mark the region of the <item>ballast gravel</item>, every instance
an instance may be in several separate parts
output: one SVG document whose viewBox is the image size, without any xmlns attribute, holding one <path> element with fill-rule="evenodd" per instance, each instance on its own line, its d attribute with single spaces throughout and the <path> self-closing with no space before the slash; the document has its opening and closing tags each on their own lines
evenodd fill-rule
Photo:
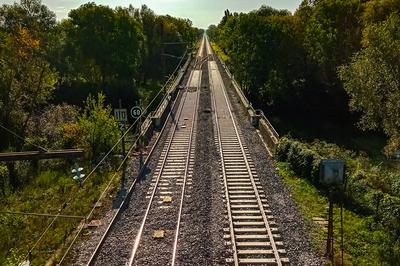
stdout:
<svg viewBox="0 0 400 266">
<path fill-rule="evenodd" d="M 273 159 L 268 155 L 267 151 L 256 130 L 251 124 L 245 109 L 240 103 L 237 95 L 230 78 L 224 70 L 219 60 L 216 60 L 222 76 L 233 110 L 236 122 L 239 126 L 244 138 L 245 143 L 249 150 L 262 186 L 265 192 L 268 203 L 278 225 L 278 229 L 280 233 L 289 259 L 290 265 L 325 265 L 320 255 L 313 248 L 310 239 L 310 226 L 303 218 L 299 211 L 298 207 L 291 197 L 290 193 L 283 182 L 276 170 Z"/>
</svg>

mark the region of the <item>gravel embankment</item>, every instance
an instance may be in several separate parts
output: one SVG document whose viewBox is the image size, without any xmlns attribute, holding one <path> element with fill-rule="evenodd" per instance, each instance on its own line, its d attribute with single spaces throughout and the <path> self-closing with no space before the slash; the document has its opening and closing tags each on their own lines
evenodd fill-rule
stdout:
<svg viewBox="0 0 400 266">
<path fill-rule="evenodd" d="M 302 217 L 296 204 L 292 199 L 290 194 L 276 170 L 273 159 L 268 155 L 262 142 L 255 128 L 251 126 L 250 121 L 243 106 L 239 102 L 239 100 L 228 76 L 224 71 L 219 61 L 217 60 L 218 66 L 227 89 L 233 111 L 235 116 L 235 120 L 239 126 L 244 138 L 245 143 L 249 150 L 252 157 L 269 205 L 273 215 L 275 216 L 279 231 L 282 237 L 287 254 L 291 265 L 324 265 L 324 263 L 312 247 L 310 239 L 310 227 Z"/>
</svg>

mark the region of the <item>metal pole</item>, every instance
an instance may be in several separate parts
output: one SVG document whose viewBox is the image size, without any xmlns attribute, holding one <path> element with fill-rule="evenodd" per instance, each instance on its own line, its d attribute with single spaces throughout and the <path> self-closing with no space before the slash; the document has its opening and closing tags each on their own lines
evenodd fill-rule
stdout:
<svg viewBox="0 0 400 266">
<path fill-rule="evenodd" d="M 120 124 L 120 129 L 122 136 L 121 144 L 122 146 L 122 153 L 123 159 L 126 155 L 125 140 L 125 133 L 124 131 L 125 129 L 123 121 L 121 126 Z M 125 183 L 125 162 L 124 160 L 124 165 L 122 169 L 121 186 L 121 188 L 123 188 Z M 122 109 L 122 101 L 123 100 L 119 99 L 119 108 Z"/>
<path fill-rule="evenodd" d="M 344 236 L 343 219 L 343 196 L 344 192 L 342 190 L 341 203 L 340 209 L 341 221 L 341 265 L 343 266 L 344 264 Z"/>
<path fill-rule="evenodd" d="M 139 119 L 138 123 L 139 127 L 139 142 L 138 140 L 139 146 L 139 156 L 140 154 L 139 161 L 139 169 L 141 169 L 142 168 L 144 163 L 143 160 L 142 146 L 143 137 L 141 137 L 142 118 L 142 115 Z M 141 104 L 142 106 L 142 102 L 140 99 L 140 103 L 139 106 L 142 107 Z"/>
<path fill-rule="evenodd" d="M 334 254 L 333 247 L 333 201 L 332 190 L 330 187 L 329 192 L 329 201 L 328 220 L 328 236 L 327 241 L 326 252 L 325 256 L 333 263 L 333 258 Z"/>
</svg>

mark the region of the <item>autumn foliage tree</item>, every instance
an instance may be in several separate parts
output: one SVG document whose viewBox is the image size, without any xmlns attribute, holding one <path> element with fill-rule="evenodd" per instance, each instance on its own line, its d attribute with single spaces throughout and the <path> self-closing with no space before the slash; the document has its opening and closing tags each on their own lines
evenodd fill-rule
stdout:
<svg viewBox="0 0 400 266">
<path fill-rule="evenodd" d="M 24 136 L 27 124 L 32 115 L 51 97 L 57 78 L 57 74 L 46 59 L 46 36 L 41 32 L 53 27 L 50 25 L 55 25 L 55 15 L 37 1 L 23 0 L 20 5 L 16 4 L 9 6 L 6 5 L 0 8 L 0 21 L 4 21 L 0 26 L 0 115 L 2 123 L 16 131 L 20 134 Z M 7 137 L 0 140 L 3 146 L 7 144 Z M 18 142 L 19 147 L 22 144 Z"/>
</svg>

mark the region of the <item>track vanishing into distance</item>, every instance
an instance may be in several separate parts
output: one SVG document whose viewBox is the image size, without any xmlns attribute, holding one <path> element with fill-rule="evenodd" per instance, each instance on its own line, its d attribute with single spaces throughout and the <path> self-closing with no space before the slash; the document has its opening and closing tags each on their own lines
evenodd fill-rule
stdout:
<svg viewBox="0 0 400 266">
<path fill-rule="evenodd" d="M 92 254 L 86 265 L 181 265 L 178 253 L 185 248 L 180 246 L 181 226 L 187 217 L 182 214 L 186 203 L 191 196 L 190 191 L 193 181 L 194 172 L 196 140 L 200 132 L 197 127 L 200 91 L 202 87 L 204 65 L 208 71 L 211 99 L 211 111 L 216 149 L 219 155 L 217 159 L 219 164 L 220 183 L 224 189 L 221 199 L 226 207 L 226 213 L 215 213 L 211 215 L 226 216 L 225 223 L 221 237 L 225 241 L 227 252 L 225 264 L 230 265 L 281 265 L 289 263 L 274 218 L 268 205 L 249 151 L 244 142 L 242 134 L 235 120 L 228 96 L 209 41 L 205 35 L 202 41 L 185 87 L 181 91 L 174 111 L 170 112 L 171 129 L 160 134 L 167 134 L 154 168 L 141 211 L 135 212 L 141 214 L 135 217 L 124 216 L 117 213 Z M 132 235 L 122 239 L 117 225 L 133 223 L 123 235 Z M 131 209 L 130 199 L 120 209 Z M 208 134 L 206 129 L 201 129 L 201 134 Z M 202 201 L 210 200 L 205 197 Z"/>
<path fill-rule="evenodd" d="M 229 224 L 229 228 L 226 230 L 228 234 L 224 236 L 232 244 L 232 261 L 235 265 L 252 264 L 262 264 L 281 265 L 288 262 L 283 247 L 277 227 L 268 205 L 252 160 L 248 149 L 243 143 L 241 134 L 235 122 L 223 81 L 215 61 L 208 62 L 210 84 L 213 101 L 213 106 L 215 113 L 215 122 L 216 132 L 215 141 L 220 153 L 221 176 L 223 180 L 225 188 L 225 195 Z"/>
<path fill-rule="evenodd" d="M 158 254 L 163 251 L 170 253 L 169 261 L 159 261 L 160 265 L 175 264 L 182 210 L 186 193 L 186 185 L 191 183 L 191 176 L 193 175 L 194 151 L 194 145 L 196 138 L 196 126 L 197 110 L 202 71 L 200 70 L 192 70 L 186 87 L 182 93 L 177 113 L 170 112 L 173 125 L 166 140 L 166 146 L 163 148 L 151 181 L 151 185 L 146 197 L 148 201 L 147 207 L 136 235 L 131 251 L 129 261 L 125 261 L 126 265 L 151 265 L 151 262 L 146 262 L 146 258 L 153 253 Z M 106 262 L 111 263 L 106 257 L 110 257 L 115 256 L 110 248 L 103 244 L 108 237 L 112 238 L 112 223 L 105 234 L 89 261 L 87 265 L 100 265 Z M 148 241 L 152 242 L 152 238 L 155 243 L 149 247 Z M 163 209 L 162 216 L 158 211 L 154 211 L 158 209 Z M 144 238 L 147 238 L 146 245 L 142 243 Z M 158 239 L 164 239 L 161 245 Z M 120 243 L 128 246 L 132 243 Z M 163 257 L 168 259 L 168 254 Z"/>
</svg>

